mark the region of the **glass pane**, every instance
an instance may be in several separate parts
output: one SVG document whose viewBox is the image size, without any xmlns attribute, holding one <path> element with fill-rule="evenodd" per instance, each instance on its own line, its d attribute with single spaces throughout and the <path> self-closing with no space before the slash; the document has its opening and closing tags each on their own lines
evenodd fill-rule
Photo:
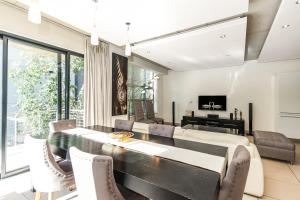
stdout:
<svg viewBox="0 0 300 200">
<path fill-rule="evenodd" d="M 70 101 L 69 105 L 70 107 L 70 111 L 69 118 L 72 119 L 76 119 L 77 121 L 77 126 L 82 128 L 83 124 L 83 111 L 84 113 L 83 106 L 83 92 L 84 86 L 83 88 L 84 72 L 84 59 L 85 58 L 72 55 L 70 57 Z"/>
<path fill-rule="evenodd" d="M 27 134 L 31 134 L 41 138 L 47 138 L 49 131 L 48 123 L 57 118 L 57 111 L 58 95 L 57 91 L 58 83 L 58 54 L 53 52 L 31 46 L 15 41 L 9 40 L 8 45 L 8 71 L 7 104 L 7 137 L 6 146 L 7 150 L 6 159 L 6 172 L 11 171 L 26 166 L 26 158 L 24 154 L 24 136 Z"/>
<path fill-rule="evenodd" d="M 156 101 L 157 95 L 157 81 L 158 80 L 154 79 L 155 73 L 155 72 L 151 70 L 142 68 L 131 63 L 129 63 L 128 72 L 128 98 L 129 114 L 130 116 L 134 115 L 133 104 L 133 100 L 136 99 L 147 100 L 145 99 L 152 100 L 153 100 L 154 104 L 154 109 L 156 113 L 157 107 L 157 99 Z"/>
</svg>

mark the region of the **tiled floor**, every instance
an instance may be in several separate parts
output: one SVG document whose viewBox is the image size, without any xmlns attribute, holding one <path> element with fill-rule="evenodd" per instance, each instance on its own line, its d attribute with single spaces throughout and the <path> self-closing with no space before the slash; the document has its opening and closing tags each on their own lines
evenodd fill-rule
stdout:
<svg viewBox="0 0 300 200">
<path fill-rule="evenodd" d="M 265 159 L 261 159 L 263 160 L 265 187 L 263 200 L 300 200 L 300 143 L 298 143 L 296 149 L 296 163 L 293 165 L 283 162 L 273 160 Z M 244 200 L 256 200 L 257 198 L 245 195 Z"/>
<path fill-rule="evenodd" d="M 263 159 L 263 163 L 265 179 L 265 186 L 264 197 L 259 199 L 245 194 L 243 200 L 260 200 L 258 199 L 267 200 L 300 200 L 300 143 L 297 144 L 296 162 L 293 166 L 285 162 L 275 161 L 276 160 Z M 12 178 L 5 179 L 0 181 L 0 200 L 30 200 L 34 199 L 34 194 L 28 190 L 31 188 L 29 178 L 29 173 L 24 173 L 26 174 L 19 175 Z M 59 200 L 67 200 L 72 198 L 74 194 L 67 196 L 63 196 L 69 192 L 63 191 L 55 195 L 61 199 Z M 47 194 L 42 194 L 42 200 L 47 199 Z"/>
</svg>

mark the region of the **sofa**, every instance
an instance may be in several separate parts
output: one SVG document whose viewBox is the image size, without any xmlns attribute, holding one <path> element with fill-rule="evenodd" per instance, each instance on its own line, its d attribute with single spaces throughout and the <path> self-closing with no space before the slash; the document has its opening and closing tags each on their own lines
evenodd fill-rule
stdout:
<svg viewBox="0 0 300 200">
<path fill-rule="evenodd" d="M 296 145 L 283 134 L 281 133 L 266 131 L 255 131 L 254 134 L 254 142 L 257 147 L 259 152 L 262 157 L 277 159 L 287 161 L 293 164 L 295 163 L 296 151 Z"/>
<path fill-rule="evenodd" d="M 222 133 L 211 132 L 196 130 L 187 129 L 183 129 L 180 127 L 175 127 L 174 138 L 192 141 L 206 143 L 211 144 L 228 147 L 228 165 L 230 164 L 235 148 L 239 145 L 245 146 L 250 153 L 251 157 L 251 161 L 245 189 L 244 193 L 259 197 L 263 196 L 264 190 L 264 175 L 262 161 L 257 149 L 255 145 L 249 141 L 246 137 L 242 136 L 235 135 Z M 133 131 L 145 133 L 148 133 L 148 129 L 149 125 L 147 124 L 135 122 L 133 127 Z"/>
</svg>

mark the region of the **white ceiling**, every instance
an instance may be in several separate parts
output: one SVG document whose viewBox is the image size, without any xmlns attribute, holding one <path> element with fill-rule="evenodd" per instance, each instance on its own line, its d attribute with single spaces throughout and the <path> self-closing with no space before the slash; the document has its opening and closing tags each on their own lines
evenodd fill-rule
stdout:
<svg viewBox="0 0 300 200">
<path fill-rule="evenodd" d="M 295 59 L 300 58 L 300 4 L 296 4 L 296 0 L 283 0 L 280 6 L 272 26 L 259 57 L 259 61 L 264 62 L 272 61 L 281 60 Z M 290 25 L 286 28 L 283 28 L 284 25 Z"/>
<path fill-rule="evenodd" d="M 247 20 L 245 16 L 244 18 L 238 18 L 224 23 L 218 24 L 213 26 L 192 31 L 165 38 L 139 44 L 133 47 L 133 52 L 154 61 L 171 69 L 178 71 L 212 68 L 217 67 L 236 66 L 244 63 L 245 50 L 246 28 Z M 226 38 L 221 38 L 224 34 Z"/>
<path fill-rule="evenodd" d="M 99 0 L 99 7 L 97 15 L 97 22 L 100 38 L 121 46 L 125 44 L 126 40 L 126 29 L 125 22 L 131 22 L 130 35 L 130 39 L 132 43 L 185 29 L 207 23 L 238 15 L 248 11 L 248 0 L 187 0 Z M 92 0 L 41 0 L 42 12 L 87 32 L 91 32 L 93 13 L 93 5 Z M 18 0 L 18 1 L 29 6 L 30 0 Z"/>
</svg>

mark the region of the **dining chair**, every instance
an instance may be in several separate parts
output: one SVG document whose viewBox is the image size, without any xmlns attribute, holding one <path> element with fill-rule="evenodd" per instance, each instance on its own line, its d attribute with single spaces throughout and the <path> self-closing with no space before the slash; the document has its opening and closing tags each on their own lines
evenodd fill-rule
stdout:
<svg viewBox="0 0 300 200">
<path fill-rule="evenodd" d="M 154 120 L 146 119 L 145 118 L 144 112 L 143 109 L 142 101 L 137 99 L 133 101 L 134 113 L 134 118 L 136 122 L 140 122 L 149 124 L 151 123 L 155 123 L 155 121 Z"/>
<path fill-rule="evenodd" d="M 121 193 L 115 181 L 113 171 L 113 161 L 112 157 L 103 155 L 95 155 L 87 153 L 81 151 L 75 147 L 70 147 L 70 154 L 74 171 L 76 185 L 79 199 L 84 200 L 123 200 L 125 199 Z M 132 199 L 138 200 L 145 199 L 145 197 L 124 188 L 122 188 L 122 191 L 126 191 L 127 199 Z M 128 195 L 130 192 L 133 196 Z"/>
<path fill-rule="evenodd" d="M 50 132 L 49 137 L 51 137 L 57 132 L 59 132 L 65 130 L 76 128 L 76 119 L 71 119 L 67 120 L 61 120 L 49 122 L 49 124 Z"/>
<path fill-rule="evenodd" d="M 49 122 L 50 134 L 49 132 L 48 139 L 50 140 L 52 139 L 54 135 L 58 134 L 57 133 L 62 131 L 65 130 L 76 128 L 76 119 L 71 119 L 69 120 L 61 120 Z M 66 151 L 60 149 L 56 147 L 58 146 L 50 144 L 50 148 L 52 153 L 56 156 L 58 156 L 59 157 L 55 159 L 61 159 L 66 157 Z"/>
<path fill-rule="evenodd" d="M 131 132 L 133 127 L 134 121 L 125 120 L 117 119 L 115 121 L 115 129 L 127 131 L 130 131 Z"/>
<path fill-rule="evenodd" d="M 150 124 L 149 127 L 149 134 L 154 135 L 162 136 L 165 137 L 173 138 L 175 127 L 170 125 L 154 124 Z"/>
<path fill-rule="evenodd" d="M 250 153 L 244 146 L 240 145 L 238 145 L 234 153 L 233 158 L 227 171 L 227 173 L 224 179 L 223 180 L 220 190 L 218 198 L 218 200 L 242 200 L 245 187 L 249 169 L 250 163 Z"/>
<path fill-rule="evenodd" d="M 147 119 L 149 119 L 155 121 L 155 122 L 160 124 L 164 124 L 164 120 L 161 118 L 159 118 L 155 117 L 154 106 L 153 101 L 151 100 L 145 100 L 145 104 L 146 110 Z"/>
<path fill-rule="evenodd" d="M 71 162 L 67 161 L 63 161 L 58 163 L 57 164 L 50 150 L 49 145 L 46 139 L 35 139 L 29 135 L 25 135 L 25 149 L 30 171 L 30 175 L 33 188 L 36 189 L 35 200 L 40 200 L 41 193 L 48 193 L 48 199 L 51 200 L 55 198 L 54 195 L 55 192 L 60 191 L 65 188 L 72 190 L 75 188 L 75 183 L 72 168 Z"/>
</svg>

